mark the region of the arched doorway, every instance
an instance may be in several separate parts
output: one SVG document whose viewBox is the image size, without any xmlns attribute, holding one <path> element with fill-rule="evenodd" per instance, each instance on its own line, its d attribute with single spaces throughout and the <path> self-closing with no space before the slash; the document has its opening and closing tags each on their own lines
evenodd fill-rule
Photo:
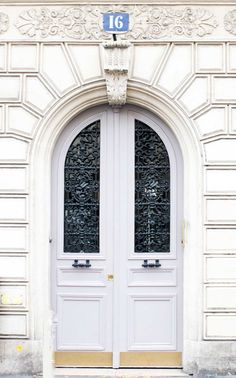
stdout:
<svg viewBox="0 0 236 378">
<path fill-rule="evenodd" d="M 107 107 L 96 108 L 74 119 L 61 134 L 54 151 L 53 164 L 52 200 L 53 204 L 52 221 L 53 236 L 52 273 L 53 279 L 52 288 L 53 310 L 56 314 L 56 338 L 54 347 L 56 352 L 56 364 L 67 366 L 180 366 L 182 347 L 182 259 L 181 236 L 182 208 L 182 159 L 178 144 L 172 132 L 159 118 L 142 109 L 130 106 L 126 106 L 121 109 L 114 109 Z"/>
</svg>

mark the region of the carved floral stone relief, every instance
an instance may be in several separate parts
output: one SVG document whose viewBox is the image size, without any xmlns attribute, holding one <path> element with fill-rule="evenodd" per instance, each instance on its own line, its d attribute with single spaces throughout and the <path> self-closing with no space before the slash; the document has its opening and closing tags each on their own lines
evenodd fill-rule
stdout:
<svg viewBox="0 0 236 378">
<path fill-rule="evenodd" d="M 218 24 L 214 15 L 209 11 L 203 8 L 194 8 L 188 7 L 181 9 L 150 6 L 146 5 L 136 6 L 82 6 L 57 9 L 42 7 L 38 9 L 34 8 L 29 9 L 20 14 L 15 24 L 21 34 L 31 37 L 38 37 L 45 38 L 51 36 L 69 37 L 79 40 L 103 40 L 110 39 L 110 35 L 102 31 L 102 13 L 109 12 L 129 12 L 131 17 L 130 31 L 120 38 L 135 40 L 153 40 L 165 37 L 172 37 L 179 36 L 192 37 L 196 36 L 201 37 L 212 33 Z"/>
<path fill-rule="evenodd" d="M 0 12 L 0 34 L 2 34 L 6 32 L 8 30 L 9 26 L 9 18 L 7 14 Z"/>
<path fill-rule="evenodd" d="M 99 18 L 101 14 L 100 10 L 97 8 L 87 7 L 65 8 L 58 10 L 54 10 L 43 7 L 45 8 L 36 9 L 32 8 L 21 13 L 15 24 L 21 34 L 31 37 L 37 36 L 43 38 L 56 35 L 63 37 L 67 36 L 76 39 L 82 40 L 89 39 L 94 40 L 106 38 L 107 34 L 103 33 L 99 25 Z"/>
<path fill-rule="evenodd" d="M 236 9 L 235 9 L 231 11 L 230 11 L 225 15 L 224 20 L 224 24 L 225 30 L 234 35 L 236 35 Z"/>
<path fill-rule="evenodd" d="M 134 27 L 130 33 L 130 37 L 134 39 L 157 39 L 163 37 L 179 36 L 192 37 L 197 36 L 202 37 L 213 32 L 217 25 L 217 22 L 212 13 L 204 9 L 194 9 L 189 7 L 179 10 L 167 8 L 152 7 L 147 12 L 144 8 L 135 20 Z"/>
</svg>

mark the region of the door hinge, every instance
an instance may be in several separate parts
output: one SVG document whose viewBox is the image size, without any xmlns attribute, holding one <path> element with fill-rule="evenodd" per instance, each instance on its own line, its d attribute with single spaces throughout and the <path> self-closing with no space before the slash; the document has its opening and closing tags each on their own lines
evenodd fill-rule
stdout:
<svg viewBox="0 0 236 378">
<path fill-rule="evenodd" d="M 181 243 L 184 249 L 186 247 L 188 240 L 187 241 L 188 231 L 188 222 L 184 220 L 182 222 L 181 238 Z"/>
</svg>

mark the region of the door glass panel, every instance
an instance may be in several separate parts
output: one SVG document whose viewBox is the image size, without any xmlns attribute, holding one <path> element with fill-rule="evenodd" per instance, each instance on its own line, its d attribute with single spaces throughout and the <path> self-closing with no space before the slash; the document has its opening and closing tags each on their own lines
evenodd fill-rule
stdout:
<svg viewBox="0 0 236 378">
<path fill-rule="evenodd" d="M 170 251 L 170 166 L 168 152 L 162 140 L 154 130 L 140 121 L 135 120 L 135 252 L 140 253 L 149 253 L 164 252 L 166 253 Z"/>
<path fill-rule="evenodd" d="M 97 121 L 84 128 L 76 137 L 71 144 L 66 155 L 64 171 L 64 252 L 69 253 L 99 253 L 99 198 L 100 164 L 100 122 Z"/>
</svg>

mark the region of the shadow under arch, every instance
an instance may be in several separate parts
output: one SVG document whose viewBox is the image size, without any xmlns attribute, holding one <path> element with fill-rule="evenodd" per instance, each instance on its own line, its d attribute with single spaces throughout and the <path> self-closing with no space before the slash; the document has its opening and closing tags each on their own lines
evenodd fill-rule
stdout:
<svg viewBox="0 0 236 378">
<path fill-rule="evenodd" d="M 30 183 L 32 224 L 31 225 L 31 244 L 33 253 L 31 255 L 31 293 L 33 310 L 34 336 L 36 340 L 42 340 L 43 360 L 43 377 L 53 377 L 52 336 L 52 316 L 50 296 L 50 244 L 51 232 L 50 228 L 51 220 L 51 163 L 54 149 L 60 134 L 71 120 L 84 111 L 95 106 L 107 104 L 106 89 L 103 83 L 97 82 L 69 93 L 52 106 L 40 124 L 31 148 L 30 161 Z M 199 292 L 202 274 L 202 261 L 201 257 L 202 243 L 201 220 L 201 152 L 196 133 L 184 110 L 171 99 L 154 89 L 139 83 L 132 82 L 128 87 L 127 103 L 148 111 L 159 117 L 171 129 L 179 144 L 183 161 L 183 215 L 184 221 L 182 233 L 184 248 L 184 304 L 183 313 L 184 321 L 183 338 L 184 342 L 183 349 L 183 366 L 186 372 L 190 372 L 196 361 L 198 339 L 202 326 L 202 298 Z M 32 293 L 38 293 L 33 297 Z"/>
</svg>

